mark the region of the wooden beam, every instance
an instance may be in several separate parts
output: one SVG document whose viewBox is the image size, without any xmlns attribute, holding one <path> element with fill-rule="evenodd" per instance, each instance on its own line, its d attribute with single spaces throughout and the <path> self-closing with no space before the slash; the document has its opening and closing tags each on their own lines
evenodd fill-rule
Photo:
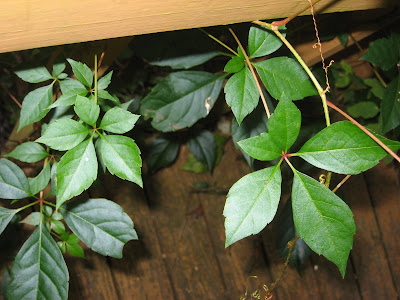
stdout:
<svg viewBox="0 0 400 300">
<path fill-rule="evenodd" d="M 174 30 L 236 23 L 261 19 L 270 19 L 288 16 L 308 4 L 307 0 L 212 0 L 70 0 L 66 1 L 56 0 L 2 0 L 0 4 L 0 52 L 6 52 L 48 46 L 119 37 Z M 398 0 L 324 0 L 317 4 L 315 8 L 318 13 L 362 10 L 392 6 L 396 5 Z"/>
</svg>

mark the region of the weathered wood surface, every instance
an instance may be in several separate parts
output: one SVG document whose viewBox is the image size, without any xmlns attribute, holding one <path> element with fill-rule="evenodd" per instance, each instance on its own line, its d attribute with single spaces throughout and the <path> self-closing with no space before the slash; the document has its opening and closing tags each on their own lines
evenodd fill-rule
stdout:
<svg viewBox="0 0 400 300">
<path fill-rule="evenodd" d="M 309 3 L 305 0 L 233 0 L 229 1 L 219 0 L 149 0 L 145 1 L 135 0 L 73 0 L 65 1 L 43 0 L 8 0 L 0 2 L 0 52 L 6 52 L 25 49 L 95 40 L 173 30 L 229 24 L 260 19 L 268 19 L 285 17 L 299 10 Z M 316 13 L 352 11 L 386 7 L 398 4 L 398 0 L 325 0 L 315 5 Z"/>
</svg>

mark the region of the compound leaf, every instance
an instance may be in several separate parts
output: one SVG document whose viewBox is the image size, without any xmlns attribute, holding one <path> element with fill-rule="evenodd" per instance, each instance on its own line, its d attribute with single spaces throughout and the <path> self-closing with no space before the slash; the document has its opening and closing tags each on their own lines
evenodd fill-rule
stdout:
<svg viewBox="0 0 400 300">
<path fill-rule="evenodd" d="M 278 100 L 300 100 L 306 97 L 318 94 L 318 92 L 312 84 L 307 74 L 298 62 L 292 58 L 284 57 L 276 57 L 253 64 L 257 70 L 259 75 L 267 90 L 270 93 L 272 97 Z"/>
<path fill-rule="evenodd" d="M 280 149 L 286 152 L 293 144 L 296 140 L 299 134 L 301 125 L 301 114 L 294 103 L 289 100 L 285 101 L 280 101 L 276 108 L 274 112 L 271 116 L 269 120 L 269 131 L 270 137 Z"/>
<path fill-rule="evenodd" d="M 248 42 L 249 58 L 254 58 L 264 56 L 272 53 L 279 49 L 282 46 L 283 42 L 278 38 L 274 32 L 268 29 L 252 26 L 249 31 Z M 286 29 L 284 25 L 278 29 Z M 286 35 L 284 32 L 283 34 L 285 37 Z"/>
<path fill-rule="evenodd" d="M 198 120 L 207 116 L 218 97 L 225 75 L 219 76 L 210 73 L 197 71 L 184 71 L 170 74 L 153 89 L 142 101 L 140 113 L 147 118 L 153 118 L 151 125 L 156 129 L 164 132 L 171 131 L 176 131 L 180 129 L 192 126 Z"/>
<path fill-rule="evenodd" d="M 42 143 L 53 149 L 62 151 L 69 150 L 73 148 L 83 141 L 87 136 L 90 130 L 80 123 L 74 120 L 67 118 L 63 118 L 55 121 L 50 124 L 47 129 L 41 137 L 36 140 L 36 142 Z"/>
<path fill-rule="evenodd" d="M 115 135 L 104 135 L 100 141 L 99 148 L 103 161 L 110 173 L 115 175 L 123 179 L 131 181 L 137 184 L 141 187 L 143 186 L 141 175 L 141 171 L 142 161 L 140 157 L 140 150 L 134 141 L 130 137 Z"/>
<path fill-rule="evenodd" d="M 100 106 L 93 101 L 94 100 L 89 100 L 88 98 L 77 95 L 75 104 L 74 109 L 79 118 L 86 123 L 92 126 L 94 126 L 95 125 L 100 113 Z"/>
<path fill-rule="evenodd" d="M 44 117 L 45 117 L 49 110 L 48 107 L 52 104 L 53 88 L 53 82 L 51 84 L 34 90 L 27 94 L 23 101 L 22 106 L 19 125 L 18 130 L 20 130 L 27 125 L 39 121 Z"/>
<path fill-rule="evenodd" d="M 293 155 L 298 155 L 311 164 L 320 168 L 340 174 L 358 174 L 373 167 L 378 164 L 379 160 L 383 158 L 387 155 L 386 151 L 356 126 L 348 121 L 343 121 L 332 124 L 321 131 L 305 143 L 298 153 Z M 377 137 L 394 151 L 400 149 L 400 143 L 386 139 L 379 136 Z"/>
<path fill-rule="evenodd" d="M 106 112 L 100 124 L 99 129 L 105 130 L 109 132 L 122 134 L 131 130 L 134 126 L 138 119 L 139 119 L 140 115 L 136 115 L 126 110 L 119 107 L 114 107 Z"/>
<path fill-rule="evenodd" d="M 355 234 L 356 228 L 352 212 L 345 202 L 344 202 L 330 190 L 322 184 L 308 176 L 294 170 L 294 178 L 292 192 L 292 202 L 293 216 L 296 229 L 299 235 L 313 251 L 324 256 L 337 265 L 344 278 L 349 253 L 353 245 L 353 235 Z"/>
<path fill-rule="evenodd" d="M 0 161 L 0 198 L 7 199 L 19 199 L 31 196 L 28 179 L 27 178 L 24 173 L 17 165 L 10 161 L 6 159 L 2 158 Z"/>
<path fill-rule="evenodd" d="M 23 299 L 68 299 L 68 286 L 69 276 L 67 267 L 59 248 L 51 236 L 48 230 L 41 223 L 36 229 L 29 239 L 25 242 L 15 259 L 11 272 L 11 280 L 7 292 L 8 299 L 12 300 Z"/>
<path fill-rule="evenodd" d="M 188 141 L 188 146 L 190 150 L 197 159 L 201 162 L 206 165 L 209 171 L 212 172 L 216 161 L 217 155 L 217 147 L 216 142 L 213 135 L 208 131 L 202 130 Z"/>
<path fill-rule="evenodd" d="M 124 244 L 133 239 L 138 239 L 136 232 L 133 227 L 133 223 L 129 216 L 124 212 L 122 207 L 111 201 L 104 199 L 90 199 L 86 200 L 75 201 L 67 204 L 62 207 L 61 211 L 67 224 L 78 238 L 84 242 L 89 248 L 103 255 L 118 258 L 122 258 L 122 252 Z"/>
<path fill-rule="evenodd" d="M 226 102 L 231 108 L 234 114 L 239 125 L 240 125 L 244 118 L 253 111 L 256 107 L 259 99 L 259 95 L 255 81 L 250 71 L 247 67 L 232 76 L 228 81 L 225 86 L 224 91 L 226 95 Z"/>
<path fill-rule="evenodd" d="M 382 133 L 385 133 L 392 129 L 396 127 L 400 124 L 400 101 L 399 103 L 400 95 L 400 76 L 398 76 L 391 81 L 385 89 L 383 96 L 383 99 L 381 105 L 381 113 Z"/>
<path fill-rule="evenodd" d="M 3 156 L 8 157 L 10 157 L 16 159 L 17 159 L 23 162 L 32 163 L 37 162 L 45 158 L 49 155 L 43 147 L 39 144 L 35 142 L 25 142 L 16 147 L 13 151 Z"/>
<path fill-rule="evenodd" d="M 18 211 L 17 209 L 9 209 L 1 207 L 0 208 L 0 236 L 6 227 L 10 222 L 14 216 Z"/>
<path fill-rule="evenodd" d="M 281 175 L 280 166 L 278 165 L 248 174 L 235 183 L 231 188 L 228 194 L 224 210 L 226 238 L 225 246 L 228 247 L 237 241 L 253 234 L 259 233 L 266 225 L 272 221 L 278 208 L 281 192 Z"/>
<path fill-rule="evenodd" d="M 92 139 L 84 141 L 64 154 L 58 164 L 56 169 L 57 187 L 56 196 L 57 194 L 57 209 L 66 201 L 78 195 L 91 186 L 91 185 L 97 177 L 98 165 L 95 151 Z"/>
<path fill-rule="evenodd" d="M 90 69 L 87 65 L 80 62 L 75 61 L 71 59 L 67 59 L 71 66 L 74 74 L 78 80 L 86 86 L 90 88 L 91 88 L 93 81 L 93 75 L 91 70 Z"/>
<path fill-rule="evenodd" d="M 43 67 L 38 67 L 24 70 L 16 71 L 15 73 L 18 77 L 27 82 L 32 83 L 38 83 L 46 81 L 52 79 L 52 77 L 48 70 L 45 67 L 41 66 Z"/>
<path fill-rule="evenodd" d="M 152 171 L 156 171 L 156 170 L 164 167 L 172 163 L 176 158 L 178 154 L 180 145 L 179 143 L 167 137 L 163 136 L 159 136 L 154 139 L 151 143 L 147 159 L 147 164 Z"/>
</svg>

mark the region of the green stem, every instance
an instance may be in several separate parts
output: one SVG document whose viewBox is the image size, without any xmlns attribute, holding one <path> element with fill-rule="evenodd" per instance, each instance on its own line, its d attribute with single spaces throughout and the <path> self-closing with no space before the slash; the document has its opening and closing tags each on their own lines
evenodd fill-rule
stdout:
<svg viewBox="0 0 400 300">
<path fill-rule="evenodd" d="M 47 201 L 43 201 L 43 203 L 44 203 L 51 206 L 56 207 L 56 205 L 52 203 Z"/>
<path fill-rule="evenodd" d="M 24 206 L 17 209 L 17 212 L 19 212 L 38 203 L 39 203 L 39 200 L 35 201 L 29 204 Z"/>
<path fill-rule="evenodd" d="M 210 38 L 212 39 L 231 52 L 236 56 L 239 56 L 239 54 L 224 43 L 215 37 L 204 30 L 200 28 L 199 30 L 205 34 Z"/>
<path fill-rule="evenodd" d="M 97 105 L 97 54 L 95 54 L 94 59 L 95 59 L 94 70 L 95 81 L 94 94 L 94 100 Z"/>
</svg>

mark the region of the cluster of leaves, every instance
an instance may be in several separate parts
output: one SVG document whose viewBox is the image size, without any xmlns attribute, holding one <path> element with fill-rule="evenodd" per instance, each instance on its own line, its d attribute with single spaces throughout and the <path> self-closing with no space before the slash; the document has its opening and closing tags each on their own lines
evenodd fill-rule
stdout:
<svg viewBox="0 0 400 300">
<path fill-rule="evenodd" d="M 37 227 L 16 256 L 11 272 L 7 292 L 7 299 L 37 298 L 54 299 L 67 299 L 69 275 L 62 253 L 68 252 L 73 256 L 84 257 L 81 241 L 91 249 L 101 254 L 121 259 L 124 243 L 137 238 L 132 221 L 118 204 L 106 199 L 84 199 L 66 202 L 90 187 L 98 176 L 99 166 L 101 171 L 108 171 L 123 179 L 131 181 L 142 187 L 140 150 L 132 138 L 122 135 L 133 128 L 139 116 L 127 111 L 126 106 L 105 90 L 111 82 L 112 71 L 97 81 L 97 74 L 92 72 L 86 64 L 67 59 L 77 80 L 70 78 L 63 72 L 66 67 L 65 63 L 55 64 L 51 75 L 45 67 L 41 67 L 15 72 L 22 80 L 32 83 L 52 82 L 48 85 L 42 86 L 27 94 L 22 104 L 19 129 L 34 122 L 42 121 L 48 114 L 48 123 L 43 122 L 41 136 L 35 141 L 24 142 L 4 156 L 28 163 L 43 162 L 43 168 L 36 177 L 27 178 L 22 169 L 13 162 L 5 158 L 0 159 L 0 198 L 13 200 L 10 205 L 20 204 L 19 199 L 27 198 L 31 200 L 29 204 L 13 209 L 0 207 L 0 235 L 16 214 L 38 203 L 40 210 L 32 213 L 22 221 Z M 53 104 L 53 92 L 55 84 L 59 84 L 62 94 Z M 65 225 L 73 232 L 68 231 Z"/>
<path fill-rule="evenodd" d="M 392 33 L 390 38 L 380 38 L 371 43 L 366 53 L 360 59 L 371 63 L 374 67 L 379 77 L 362 79 L 355 75 L 350 65 L 343 61 L 339 65 L 334 65 L 331 71 L 333 79 L 333 84 L 338 90 L 337 96 L 342 97 L 348 113 L 355 118 L 361 118 L 367 127 L 377 132 L 384 134 L 391 130 L 396 129 L 400 124 L 400 105 L 399 98 L 400 84 L 398 64 L 400 60 L 400 35 L 396 33 Z"/>
</svg>

